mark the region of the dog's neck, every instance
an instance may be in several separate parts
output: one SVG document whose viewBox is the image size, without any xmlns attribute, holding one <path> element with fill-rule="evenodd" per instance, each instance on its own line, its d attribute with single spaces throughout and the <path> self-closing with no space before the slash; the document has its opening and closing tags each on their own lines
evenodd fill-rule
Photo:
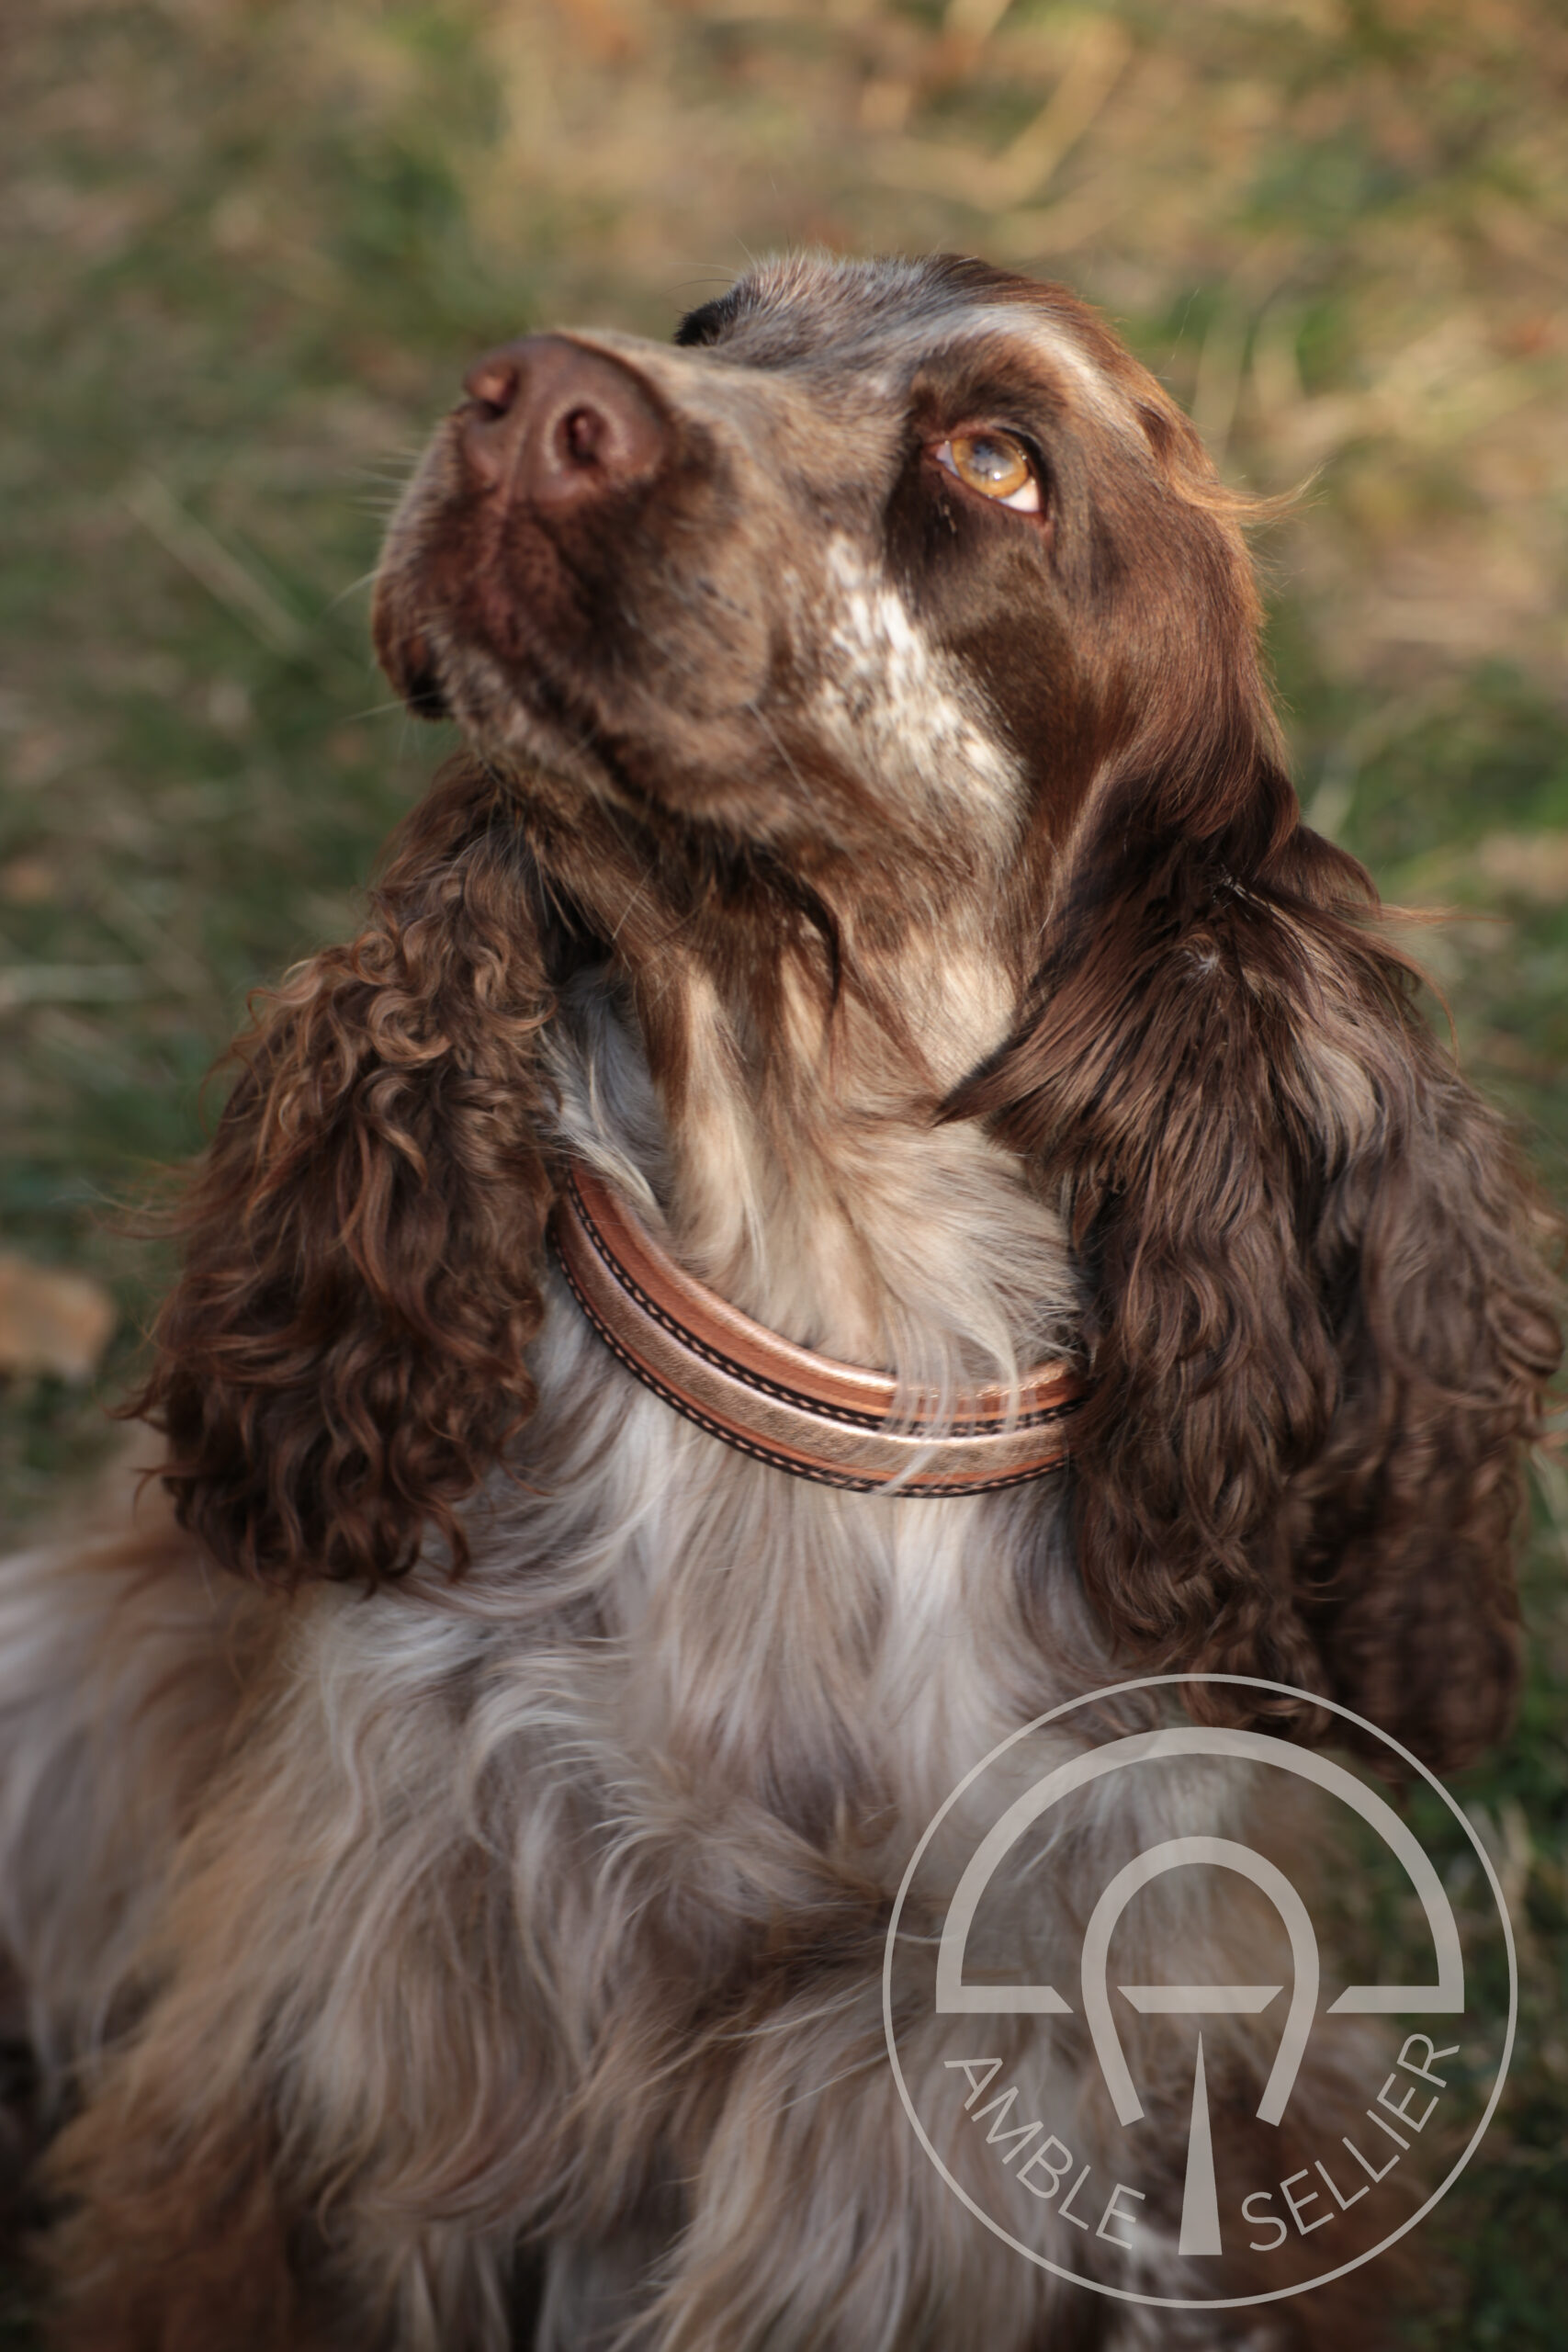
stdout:
<svg viewBox="0 0 1568 2352">
<path fill-rule="evenodd" d="M 630 984 L 613 1038 L 603 1024 L 609 975 L 587 984 L 600 1001 L 596 1047 L 578 1024 L 588 1056 L 572 1125 L 588 1115 L 601 1150 L 631 1161 L 647 1188 L 642 1199 L 682 1263 L 734 1304 L 794 1341 L 937 1389 L 1015 1373 L 1070 1344 L 1076 1302 L 1066 1245 L 1057 1216 L 1032 1193 L 1021 1164 L 972 1123 L 944 1121 L 940 1107 L 950 1091 L 1004 1040 L 1016 1016 L 1018 989 L 994 943 L 961 908 L 874 946 L 841 925 L 845 974 L 834 989 L 811 943 L 786 944 L 764 967 L 717 924 L 668 924 L 645 959 L 622 938 L 618 961 Z M 615 1120 L 640 1090 L 649 1110 Z"/>
</svg>

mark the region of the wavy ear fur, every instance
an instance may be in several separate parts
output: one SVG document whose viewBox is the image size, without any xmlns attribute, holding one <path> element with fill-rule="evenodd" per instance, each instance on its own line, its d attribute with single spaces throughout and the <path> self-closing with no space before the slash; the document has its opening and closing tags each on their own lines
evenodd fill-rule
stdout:
<svg viewBox="0 0 1568 2352">
<path fill-rule="evenodd" d="M 1098 1296 L 1091 1398 L 1077 1423 L 1074 1479 L 1082 1574 L 1100 1613 L 1153 1665 L 1255 1674 L 1327 1692 L 1402 1737 L 1427 1759 L 1453 1763 L 1497 1733 L 1506 1722 L 1516 1676 L 1512 1566 L 1523 1452 L 1559 1351 L 1551 1288 L 1539 1251 L 1542 1217 L 1504 1133 L 1440 1050 L 1415 1003 L 1412 971 L 1371 925 L 1375 894 L 1352 860 L 1287 820 L 1252 857 L 1238 840 L 1134 842 L 1124 821 L 1108 820 L 1080 862 L 1032 1023 L 954 1108 L 989 1118 L 1064 1197 Z M 1251 799 L 1293 813 L 1293 794 L 1274 770 Z"/>
<path fill-rule="evenodd" d="M 135 1405 L 169 1440 L 164 1472 L 183 1520 L 226 1566 L 289 1582 L 311 1575 L 377 1579 L 407 1569 L 431 1530 L 460 1567 L 467 1553 L 458 1510 L 535 1402 L 524 1351 L 541 1323 L 540 1260 L 553 1183 L 540 1141 L 547 1109 L 534 1047 L 549 1008 L 534 868 L 512 806 L 481 772 L 457 762 L 400 830 L 361 938 L 312 957 L 265 999 L 232 1054 L 239 1073 L 214 1137 L 181 1205 L 185 1269 L 156 1325 L 157 1361 Z"/>
</svg>

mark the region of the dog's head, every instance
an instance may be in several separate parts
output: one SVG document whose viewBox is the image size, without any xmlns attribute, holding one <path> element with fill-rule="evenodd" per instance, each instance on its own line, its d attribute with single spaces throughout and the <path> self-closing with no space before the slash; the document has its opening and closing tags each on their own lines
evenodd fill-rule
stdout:
<svg viewBox="0 0 1568 2352">
<path fill-rule="evenodd" d="M 1438 1758 L 1467 1752 L 1503 1720 L 1513 1679 L 1511 1563 L 1521 1451 L 1557 1347 L 1529 1193 L 1504 1136 L 1435 1043 L 1359 867 L 1302 826 L 1258 667 L 1257 603 L 1235 514 L 1185 418 L 1091 313 L 1067 295 L 963 262 L 864 265 L 807 260 L 766 267 L 686 320 L 673 350 L 604 334 L 532 337 L 479 362 L 392 528 L 375 606 L 380 657 L 415 708 L 451 712 L 474 747 L 408 825 L 363 939 L 305 966 L 242 1046 L 241 1077 L 190 1204 L 190 1251 L 143 1404 L 170 1433 L 169 1481 L 218 1556 L 263 1574 L 381 1576 L 409 1566 L 432 1526 L 463 1559 L 462 1505 L 526 1418 L 551 1171 L 536 1038 L 563 938 L 637 973 L 701 913 L 731 968 L 767 961 L 798 910 L 875 904 L 885 938 L 938 924 L 955 890 L 995 909 L 1014 1030 L 931 1115 L 983 1120 L 1068 1217 L 1084 1282 L 1092 1395 L 1075 1422 L 1071 1482 L 1081 1577 L 1123 1657 L 1326 1687 Z M 594 894 L 599 866 L 618 866 L 618 913 Z M 745 902 L 745 953 L 724 944 Z"/>
<path fill-rule="evenodd" d="M 1239 532 L 1191 426 L 1161 389 L 1076 298 L 966 261 L 791 262 L 767 266 L 684 320 L 672 349 L 615 334 L 537 335 L 491 353 L 468 374 L 468 398 L 441 428 L 392 528 L 378 589 L 374 630 L 383 664 L 416 709 L 451 712 L 481 752 L 649 816 L 689 819 L 806 860 L 933 848 L 997 863 L 1063 845 L 1089 797 L 1141 777 L 1148 822 L 1176 810 L 1213 831 L 1257 808 L 1258 766 L 1276 748 L 1252 648 L 1257 605 Z"/>
</svg>

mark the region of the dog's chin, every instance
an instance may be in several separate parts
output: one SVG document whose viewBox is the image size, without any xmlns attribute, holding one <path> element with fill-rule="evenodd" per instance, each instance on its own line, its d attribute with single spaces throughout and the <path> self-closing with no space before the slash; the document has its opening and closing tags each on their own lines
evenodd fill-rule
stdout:
<svg viewBox="0 0 1568 2352">
<path fill-rule="evenodd" d="M 823 822 L 823 810 L 760 773 L 759 748 L 738 744 L 729 759 L 711 753 L 702 763 L 663 757 L 653 735 L 641 741 L 603 735 L 592 695 L 550 674 L 519 675 L 516 664 L 465 634 L 459 642 L 451 618 L 426 605 L 412 615 L 389 589 L 373 616 L 376 650 L 384 673 L 412 717 L 453 722 L 485 767 L 569 820 L 591 805 L 671 840 L 682 837 L 698 855 L 704 846 L 797 856 L 813 867 L 842 856 L 851 846 Z"/>
<path fill-rule="evenodd" d="M 671 798 L 617 774 L 615 761 L 599 755 L 592 726 L 579 713 L 563 721 L 537 709 L 491 655 L 443 648 L 438 655 L 430 651 L 431 639 L 418 632 L 391 657 L 380 656 L 392 684 L 413 717 L 448 720 L 457 727 L 469 751 L 498 781 L 505 781 L 569 820 L 591 805 L 654 822 L 676 813 Z"/>
<path fill-rule="evenodd" d="M 437 721 L 456 716 L 434 638 L 397 592 L 397 585 L 384 571 L 377 585 L 371 615 L 372 641 L 378 664 L 396 693 L 413 717 Z"/>
<path fill-rule="evenodd" d="M 494 655 L 453 645 L 443 617 L 410 620 L 395 614 L 389 609 L 377 614 L 374 633 L 377 658 L 392 688 L 413 718 L 456 723 L 475 752 L 489 763 L 553 764 L 563 750 L 563 731 L 532 710 Z"/>
</svg>

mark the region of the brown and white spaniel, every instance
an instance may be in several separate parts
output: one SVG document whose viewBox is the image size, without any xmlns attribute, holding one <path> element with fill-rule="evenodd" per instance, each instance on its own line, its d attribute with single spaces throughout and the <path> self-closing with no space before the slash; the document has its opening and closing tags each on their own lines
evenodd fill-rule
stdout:
<svg viewBox="0 0 1568 2352">
<path fill-rule="evenodd" d="M 1303 826 L 1258 660 L 1258 608 L 1234 498 L 1169 398 L 1074 297 L 978 265 L 794 259 L 763 266 L 685 320 L 671 348 L 605 332 L 532 336 L 484 357 L 434 440 L 390 531 L 375 604 L 377 650 L 412 708 L 454 718 L 467 742 L 396 837 L 362 935 L 290 973 L 235 1047 L 233 1092 L 185 1202 L 186 1256 L 141 1402 L 163 1477 L 112 1521 L 11 1564 L 0 1583 L 0 1923 L 63 2120 L 47 2166 L 56 2344 L 85 2352 L 965 2352 L 1372 2341 L 1376 2285 L 1196 2319 L 1089 2295 L 1019 2258 L 971 2219 L 911 2140 L 884 2052 L 880 1974 L 891 1900 L 921 1828 L 978 1758 L 1043 1709 L 1125 1675 L 1198 1668 L 1267 1678 L 1347 1702 L 1440 1766 L 1495 1736 L 1511 1703 L 1519 1462 L 1557 1347 L 1529 1192 L 1503 1135 L 1431 1035 L 1359 867 Z M 1083 1841 L 1053 1853 L 1039 1899 L 1082 1926 Z M 1265 1696 L 1249 1720 L 1310 1742 L 1327 1717 Z M 1146 2182 L 1145 2283 L 1174 2222 Z"/>
</svg>

